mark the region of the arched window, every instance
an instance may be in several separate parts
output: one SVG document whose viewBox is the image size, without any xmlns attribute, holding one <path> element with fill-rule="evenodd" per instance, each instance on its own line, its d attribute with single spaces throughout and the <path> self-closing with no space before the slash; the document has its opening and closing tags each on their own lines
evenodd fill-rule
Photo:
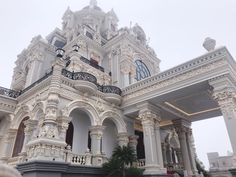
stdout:
<svg viewBox="0 0 236 177">
<path fill-rule="evenodd" d="M 29 118 L 30 117 L 25 117 L 21 122 L 18 128 L 16 137 L 12 156 L 13 157 L 19 156 L 17 155 L 21 152 L 24 142 L 25 135 L 24 132 L 25 128 L 24 121 L 28 120 Z"/>
<path fill-rule="evenodd" d="M 146 65 L 140 60 L 136 60 L 135 62 L 136 66 L 136 80 L 138 81 L 150 76 L 151 76 L 150 72 Z"/>
<path fill-rule="evenodd" d="M 73 139 L 74 127 L 72 123 L 73 122 L 70 122 L 67 130 L 66 137 L 66 141 L 67 145 L 70 145 L 72 149 L 73 142 Z"/>
</svg>

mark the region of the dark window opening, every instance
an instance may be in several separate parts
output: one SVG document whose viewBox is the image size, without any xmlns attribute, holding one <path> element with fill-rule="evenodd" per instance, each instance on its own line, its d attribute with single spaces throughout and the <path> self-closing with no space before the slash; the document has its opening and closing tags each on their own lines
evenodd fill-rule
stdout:
<svg viewBox="0 0 236 177">
<path fill-rule="evenodd" d="M 21 122 L 18 128 L 16 137 L 12 156 L 13 157 L 19 156 L 17 155 L 21 152 L 24 142 L 25 136 L 24 132 L 25 128 L 24 121 L 28 120 L 29 118 L 30 117 L 25 117 Z"/>
<path fill-rule="evenodd" d="M 91 143 L 90 130 L 88 133 L 88 148 L 91 152 Z"/>
<path fill-rule="evenodd" d="M 67 145 L 70 145 L 72 149 L 73 142 L 73 139 L 74 127 L 72 123 L 73 122 L 70 122 L 67 130 L 66 137 L 66 141 Z"/>
<path fill-rule="evenodd" d="M 144 147 L 143 136 L 143 132 L 136 130 L 135 131 L 135 135 L 139 136 L 138 140 L 137 149 L 136 148 L 137 152 L 137 159 L 145 159 L 145 152 Z"/>
</svg>

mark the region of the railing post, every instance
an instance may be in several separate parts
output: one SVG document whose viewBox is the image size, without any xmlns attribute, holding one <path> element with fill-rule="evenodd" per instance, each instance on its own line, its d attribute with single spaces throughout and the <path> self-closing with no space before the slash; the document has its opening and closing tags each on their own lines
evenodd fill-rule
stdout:
<svg viewBox="0 0 236 177">
<path fill-rule="evenodd" d="M 85 165 L 90 166 L 91 166 L 92 156 L 93 155 L 89 152 L 86 152 L 85 157 L 85 161 L 86 159 L 85 164 Z"/>
</svg>

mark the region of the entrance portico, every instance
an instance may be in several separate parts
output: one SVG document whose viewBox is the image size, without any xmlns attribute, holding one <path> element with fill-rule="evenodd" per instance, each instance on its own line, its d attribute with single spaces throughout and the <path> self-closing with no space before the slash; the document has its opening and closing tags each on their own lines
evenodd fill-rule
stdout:
<svg viewBox="0 0 236 177">
<path fill-rule="evenodd" d="M 160 127 L 163 128 L 167 126 L 174 127 L 178 134 L 181 147 L 181 156 L 180 161 L 183 160 L 184 169 L 188 172 L 188 175 L 192 175 L 196 174 L 195 154 L 193 146 L 193 141 L 191 127 L 191 122 L 219 116 L 223 115 L 231 142 L 232 147 L 235 153 L 236 149 L 235 130 L 236 123 L 235 102 L 235 91 L 236 85 L 235 81 L 236 77 L 235 74 L 236 66 L 231 55 L 225 47 L 224 47 L 213 50 L 204 55 L 171 69 L 131 85 L 123 89 L 123 102 L 122 107 L 126 116 L 132 117 L 136 117 L 143 107 L 135 106 L 144 102 L 146 102 L 156 107 L 160 110 L 159 114 L 161 118 L 160 122 Z"/>
</svg>

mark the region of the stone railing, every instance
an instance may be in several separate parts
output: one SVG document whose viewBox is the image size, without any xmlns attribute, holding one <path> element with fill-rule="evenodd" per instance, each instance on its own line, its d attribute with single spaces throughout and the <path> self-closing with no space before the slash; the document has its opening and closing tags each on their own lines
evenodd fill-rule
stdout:
<svg viewBox="0 0 236 177">
<path fill-rule="evenodd" d="M 89 73 L 83 72 L 71 72 L 65 69 L 62 70 L 62 75 L 70 79 L 75 80 L 82 80 L 90 82 L 95 84 L 96 85 L 98 90 L 104 93 L 111 93 L 119 95 L 121 95 L 121 89 L 115 86 L 107 85 L 99 85 L 97 82 L 97 81 L 96 77 Z"/>
<path fill-rule="evenodd" d="M 11 89 L 3 88 L 5 87 L 0 87 L 0 95 L 6 96 L 9 97 L 16 98 L 22 94 L 26 92 L 32 88 L 36 85 L 38 84 L 47 78 L 51 75 L 52 75 L 52 69 L 51 71 L 47 73 L 41 78 L 30 85 L 24 89 L 20 91 L 16 91 Z"/>
<path fill-rule="evenodd" d="M 47 78 L 51 75 L 52 75 L 53 70 L 50 71 L 44 75 L 44 76 L 33 83 L 21 91 L 21 94 L 29 90 L 34 87 L 34 86 L 38 84 Z"/>
<path fill-rule="evenodd" d="M 145 159 L 138 159 L 137 162 L 137 167 L 140 168 L 144 168 L 145 164 Z"/>
<path fill-rule="evenodd" d="M 96 77 L 89 73 L 83 72 L 71 72 L 65 69 L 62 70 L 62 75 L 73 80 L 82 80 L 94 83 L 95 84 L 97 84 L 97 81 Z"/>
<path fill-rule="evenodd" d="M 122 90 L 122 94 L 125 95 L 136 91 L 140 89 L 142 89 L 146 87 L 161 81 L 166 80 L 180 74 L 184 73 L 212 62 L 217 60 L 227 55 L 227 50 L 225 47 L 221 47 L 223 48 L 220 48 L 200 57 L 194 59 L 182 64 L 165 71 L 157 74 L 155 75 L 142 80 L 129 86 L 128 86 Z"/>
<path fill-rule="evenodd" d="M 71 150 L 67 150 L 66 157 L 66 162 L 76 165 L 87 166 L 91 166 L 92 162 L 92 157 L 91 153 L 87 152 L 89 153 L 85 153 L 85 155 L 80 155 L 72 153 Z"/>
</svg>

